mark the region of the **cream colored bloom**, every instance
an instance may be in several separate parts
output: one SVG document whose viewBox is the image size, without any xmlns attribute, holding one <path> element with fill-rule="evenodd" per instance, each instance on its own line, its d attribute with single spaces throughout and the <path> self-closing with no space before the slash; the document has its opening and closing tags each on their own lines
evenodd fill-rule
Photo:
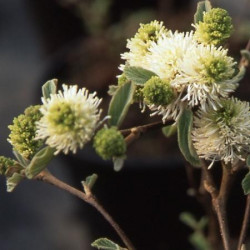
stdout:
<svg viewBox="0 0 250 250">
<path fill-rule="evenodd" d="M 101 111 L 97 109 L 101 101 L 96 95 L 95 93 L 90 94 L 85 88 L 77 90 L 77 85 L 71 86 L 63 85 L 63 91 L 59 91 L 58 94 L 52 94 L 49 99 L 42 98 L 43 105 L 40 110 L 43 116 L 39 122 L 37 122 L 37 132 L 36 139 L 44 139 L 49 146 L 56 149 L 55 155 L 62 151 L 66 154 L 70 151 L 76 154 L 77 148 L 81 148 L 91 139 L 93 135 L 99 120 Z"/>
<path fill-rule="evenodd" d="M 232 57 L 227 56 L 227 51 L 221 47 L 217 48 L 212 45 L 206 46 L 201 44 L 189 49 L 179 64 L 180 72 L 171 85 L 179 91 L 184 91 L 185 93 L 181 101 L 186 101 L 193 107 L 199 104 L 204 108 L 206 101 L 210 102 L 214 107 L 219 97 L 226 97 L 236 89 L 238 85 L 235 81 L 233 77 L 235 73 L 235 62 Z"/>
<path fill-rule="evenodd" d="M 206 105 L 206 111 L 200 109 L 194 119 L 194 129 L 192 135 L 195 149 L 196 149 L 199 156 L 204 159 L 213 161 L 222 160 L 226 163 L 231 163 L 233 164 L 240 160 L 244 161 L 247 155 L 250 151 L 250 114 L 249 103 L 237 100 L 236 98 L 222 99 L 216 111 L 211 105 Z"/>
<path fill-rule="evenodd" d="M 131 66 L 138 66 L 143 67 L 143 64 L 145 64 L 145 55 L 149 53 L 149 49 L 151 46 L 153 42 L 157 42 L 160 37 L 164 34 L 167 34 L 167 31 L 163 24 L 163 22 L 159 22 L 155 20 L 147 24 L 140 24 L 140 27 L 137 32 L 133 38 L 127 40 L 127 46 L 126 46 L 129 50 L 129 51 L 122 54 L 121 53 L 121 58 L 125 60 Z M 123 69 L 124 65 L 120 65 L 121 69 Z"/>
<path fill-rule="evenodd" d="M 150 53 L 145 56 L 145 60 L 146 62 L 144 68 L 152 71 L 157 74 L 160 78 L 165 80 L 169 80 L 173 79 L 180 69 L 179 61 L 185 57 L 186 52 L 196 45 L 195 41 L 194 41 L 192 32 L 188 33 L 184 33 L 174 32 L 169 31 L 168 35 L 163 35 L 159 38 L 157 42 L 152 43 L 151 47 L 149 49 Z"/>
</svg>

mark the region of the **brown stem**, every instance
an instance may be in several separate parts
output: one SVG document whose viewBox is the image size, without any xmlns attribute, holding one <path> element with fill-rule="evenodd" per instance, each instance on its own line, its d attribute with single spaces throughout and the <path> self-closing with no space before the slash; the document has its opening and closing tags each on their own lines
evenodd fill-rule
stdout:
<svg viewBox="0 0 250 250">
<path fill-rule="evenodd" d="M 36 178 L 36 179 L 53 185 L 59 188 L 68 192 L 86 202 L 96 208 L 115 230 L 122 240 L 123 242 L 129 250 L 135 250 L 135 248 L 124 232 L 120 227 L 108 213 L 103 207 L 97 200 L 95 196 L 92 194 L 90 189 L 88 189 L 86 193 L 83 192 L 63 182 L 55 177 L 47 171 L 42 171 Z"/>
<path fill-rule="evenodd" d="M 205 173 L 205 177 L 206 179 L 204 183 L 204 186 L 206 189 L 210 194 L 212 198 L 212 204 L 216 213 L 218 220 L 219 225 L 222 239 L 224 248 L 225 250 L 229 250 L 231 249 L 229 232 L 228 227 L 227 217 L 226 210 L 226 203 L 228 198 L 228 194 L 230 190 L 230 187 L 232 183 L 232 172 L 229 167 L 224 164 L 222 164 L 223 170 L 221 183 L 219 191 L 217 189 L 214 182 L 212 174 L 210 172 L 205 164 L 205 162 L 203 162 L 203 168 Z"/>
<path fill-rule="evenodd" d="M 238 246 L 237 250 L 241 250 L 242 246 L 243 245 L 245 240 L 248 227 L 250 215 L 250 195 L 247 195 L 247 198 L 245 212 L 244 217 L 241 230 L 240 234 L 239 243 L 238 241 Z"/>
<path fill-rule="evenodd" d="M 151 130 L 159 128 L 172 124 L 172 122 L 174 121 L 170 120 L 166 122 L 168 123 L 163 124 L 162 121 L 160 121 L 148 124 L 142 125 L 135 127 L 127 129 L 121 130 L 120 131 L 121 133 L 125 135 L 128 134 L 125 139 L 125 140 L 128 146 L 130 144 L 137 139 L 144 133 L 145 133 L 149 130 Z"/>
</svg>

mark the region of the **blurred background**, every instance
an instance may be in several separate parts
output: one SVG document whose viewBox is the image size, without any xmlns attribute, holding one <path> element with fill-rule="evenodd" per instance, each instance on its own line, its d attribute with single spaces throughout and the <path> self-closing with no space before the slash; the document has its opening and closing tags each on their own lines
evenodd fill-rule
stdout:
<svg viewBox="0 0 250 250">
<path fill-rule="evenodd" d="M 169 29 L 184 31 L 190 30 L 197 2 L 193 0 L 139 0 L 135 1 L 95 0 L 0 0 L 0 115 L 1 119 L 0 130 L 0 155 L 12 157 L 11 148 L 6 139 L 9 133 L 7 126 L 12 123 L 13 118 L 23 112 L 28 105 L 40 103 L 41 87 L 48 79 L 59 78 L 59 86 L 63 83 L 77 84 L 81 87 L 86 87 L 91 91 L 97 91 L 99 97 L 103 97 L 102 109 L 105 116 L 110 98 L 107 94 L 109 84 L 116 84 L 116 75 L 120 74 L 117 66 L 121 63 L 120 54 L 125 51 L 126 39 L 132 37 L 141 23 L 145 23 L 155 19 L 162 20 Z M 195 199 L 187 195 L 188 185 L 184 165 L 176 146 L 176 138 L 167 139 L 163 137 L 161 131 L 152 131 L 143 137 L 129 148 L 127 161 L 123 170 L 118 173 L 113 171 L 111 162 L 104 162 L 97 157 L 89 145 L 76 155 L 62 156 L 51 163 L 50 170 L 58 177 L 79 188 L 81 180 L 93 173 L 97 173 L 99 177 L 94 191 L 103 204 L 118 222 L 134 243 L 138 250 L 159 250 L 192 249 L 187 238 L 191 231 L 179 221 L 179 214 L 184 211 L 189 211 L 200 217 L 203 213 L 202 209 Z M 13 193 L 9 194 L 5 192 L 5 179 L 0 176 L 0 250 L 7 250 L 91 250 L 90 243 L 99 237 L 108 237 L 114 241 L 121 242 L 118 237 L 100 215 L 91 207 L 61 191 L 42 183 L 27 181 L 22 182 Z M 244 48 L 250 35 L 250 0 L 211 0 L 213 6 L 226 8 L 233 18 L 235 32 L 228 44 L 231 54 L 238 59 L 240 58 L 239 50 Z M 147 113 L 142 114 L 136 105 L 131 107 L 131 111 L 123 126 L 124 128 L 160 120 L 160 117 L 149 118 Z M 235 185 L 235 193 L 231 200 L 232 210 L 242 212 L 244 202 L 238 194 L 242 194 L 238 180 Z M 250 86 L 247 75 L 235 95 L 249 101 Z M 234 226 L 233 234 L 237 232 L 237 218 L 231 220 Z"/>
</svg>

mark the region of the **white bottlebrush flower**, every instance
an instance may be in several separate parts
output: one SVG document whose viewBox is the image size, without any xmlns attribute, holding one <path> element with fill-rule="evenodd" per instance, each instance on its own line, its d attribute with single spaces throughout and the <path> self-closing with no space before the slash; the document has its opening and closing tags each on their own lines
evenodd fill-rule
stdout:
<svg viewBox="0 0 250 250">
<path fill-rule="evenodd" d="M 232 57 L 227 56 L 227 51 L 221 47 L 217 48 L 212 45 L 204 45 L 200 44 L 189 49 L 179 64 L 180 72 L 172 82 L 172 86 L 180 91 L 185 91 L 182 101 L 188 101 L 189 105 L 193 107 L 199 104 L 204 108 L 206 102 L 208 102 L 215 106 L 219 97 L 225 98 L 236 89 L 238 85 L 233 77 L 235 74 L 235 62 Z"/>
<path fill-rule="evenodd" d="M 234 164 L 239 160 L 244 161 L 247 155 L 250 151 L 250 114 L 249 103 L 237 100 L 236 98 L 231 98 L 229 99 L 222 99 L 219 106 L 216 111 L 211 105 L 207 105 L 206 111 L 199 109 L 194 119 L 194 129 L 192 135 L 194 146 L 199 156 L 204 159 L 213 161 L 222 160 L 227 164 L 228 163 Z"/>
<path fill-rule="evenodd" d="M 66 154 L 70 151 L 76 153 L 78 147 L 81 148 L 91 139 L 97 126 L 100 116 L 101 111 L 97 109 L 101 101 L 96 95 L 96 93 L 89 94 L 89 92 L 85 88 L 77 90 L 77 85 L 71 86 L 63 85 L 63 91 L 59 91 L 58 94 L 51 94 L 49 99 L 42 98 L 43 105 L 42 105 L 40 110 L 43 116 L 40 121 L 37 122 L 37 132 L 36 139 L 44 139 L 46 144 L 47 144 L 51 147 L 56 149 L 55 155 L 62 151 Z"/>
<path fill-rule="evenodd" d="M 169 104 L 167 105 L 159 105 L 151 104 L 146 106 L 153 112 L 149 115 L 152 116 L 158 115 L 162 116 L 162 120 L 164 124 L 168 119 L 173 119 L 174 121 L 178 121 L 179 118 L 182 113 L 182 112 L 186 106 L 186 103 L 181 101 L 181 95 L 178 96 L 178 97 Z"/>
<path fill-rule="evenodd" d="M 150 53 L 145 56 L 145 66 L 141 64 L 141 66 L 156 73 L 160 78 L 165 80 L 169 80 L 173 79 L 180 69 L 179 65 L 179 61 L 185 56 L 186 52 L 196 45 L 196 43 L 193 38 L 193 32 L 188 33 L 184 33 L 174 32 L 174 33 L 170 31 L 167 35 L 163 35 L 159 38 L 157 42 L 152 43 L 151 47 L 149 49 Z"/>
<path fill-rule="evenodd" d="M 152 43 L 157 41 L 163 34 L 167 34 L 167 31 L 163 24 L 163 22 L 160 22 L 155 20 L 147 24 L 140 24 L 140 27 L 137 32 L 133 38 L 127 40 L 127 46 L 126 46 L 129 50 L 129 51 L 122 54 L 121 53 L 121 58 L 125 60 L 131 66 L 137 66 L 144 67 L 141 65 L 145 64 L 145 55 L 148 53 Z M 121 65 L 120 68 L 123 69 L 124 65 Z"/>
</svg>

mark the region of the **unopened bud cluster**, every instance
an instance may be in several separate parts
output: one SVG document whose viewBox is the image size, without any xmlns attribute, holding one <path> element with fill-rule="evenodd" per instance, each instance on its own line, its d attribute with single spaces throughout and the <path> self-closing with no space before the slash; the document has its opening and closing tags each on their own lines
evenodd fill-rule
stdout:
<svg viewBox="0 0 250 250">
<path fill-rule="evenodd" d="M 98 131 L 94 138 L 94 147 L 98 155 L 102 157 L 105 160 L 111 159 L 114 157 L 121 157 L 125 155 L 126 149 L 126 144 L 124 138 L 120 132 L 118 131 L 116 127 L 113 127 L 109 128 L 104 128 Z"/>
</svg>

